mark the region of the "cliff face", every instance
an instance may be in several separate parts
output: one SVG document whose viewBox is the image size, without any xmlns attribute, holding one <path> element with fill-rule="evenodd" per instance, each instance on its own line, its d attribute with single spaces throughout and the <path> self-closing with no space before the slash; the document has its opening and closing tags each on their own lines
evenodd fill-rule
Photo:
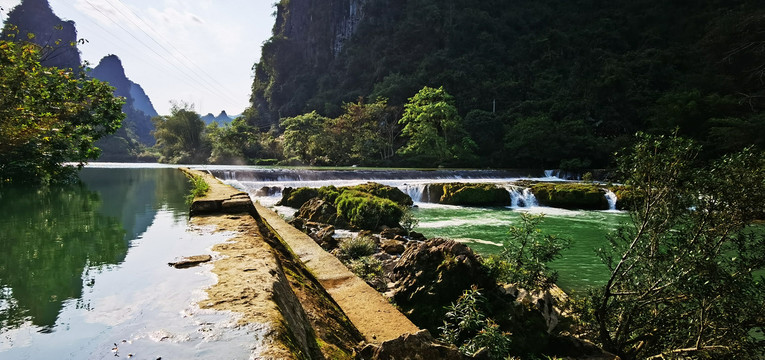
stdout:
<svg viewBox="0 0 765 360">
<path fill-rule="evenodd" d="M 278 122 L 279 115 L 293 115 L 303 110 L 306 103 L 317 87 L 319 80 L 313 74 L 326 70 L 339 56 L 345 45 L 353 36 L 364 16 L 364 10 L 367 0 L 334 0 L 326 1 L 304 0 L 284 0 L 277 4 L 277 14 L 272 37 L 264 46 L 264 54 L 260 63 L 256 67 L 255 81 L 253 88 L 252 101 L 264 117 L 263 121 L 273 124 Z M 279 83 L 278 87 L 271 86 Z"/>
<path fill-rule="evenodd" d="M 47 0 L 22 0 L 21 4 L 12 9 L 9 13 L 2 32 L 2 38 L 17 41 L 28 41 L 39 45 L 42 49 L 42 55 L 41 64 L 50 67 L 78 69 L 81 63 L 80 55 L 76 46 L 77 42 L 77 34 L 74 21 L 65 21 L 54 14 Z"/>
<path fill-rule="evenodd" d="M 750 144 L 765 144 L 765 138 L 748 129 L 761 128 L 765 94 L 761 82 L 763 71 L 762 46 L 765 42 L 765 3 L 754 0 L 679 1 L 639 0 L 629 2 L 537 0 L 326 0 L 281 0 L 277 5 L 277 15 L 272 38 L 264 44 L 253 82 L 251 122 L 264 127 L 278 123 L 279 119 L 313 111 L 332 118 L 342 114 L 342 104 L 363 97 L 369 100 L 388 98 L 388 104 L 398 108 L 425 86 L 443 87 L 451 94 L 473 140 L 478 144 L 477 154 L 486 166 L 572 169 L 607 166 L 612 153 L 628 143 L 636 131 L 679 128 L 682 135 L 700 140 L 712 152 L 724 152 Z"/>
<path fill-rule="evenodd" d="M 150 100 L 141 87 L 127 78 L 125 71 L 119 58 L 115 55 L 110 55 L 103 58 L 96 67 L 91 70 L 89 76 L 107 82 L 115 88 L 114 94 L 125 98 L 126 102 L 123 106 L 123 111 L 126 115 L 123 125 L 124 132 L 119 132 L 112 136 L 123 137 L 126 142 L 120 142 L 123 146 L 101 146 L 103 150 L 102 158 L 115 160 L 126 152 L 134 152 L 133 146 L 129 146 L 132 140 L 136 140 L 147 146 L 151 146 L 156 142 L 151 132 L 155 129 L 150 117 L 158 115 Z"/>
</svg>

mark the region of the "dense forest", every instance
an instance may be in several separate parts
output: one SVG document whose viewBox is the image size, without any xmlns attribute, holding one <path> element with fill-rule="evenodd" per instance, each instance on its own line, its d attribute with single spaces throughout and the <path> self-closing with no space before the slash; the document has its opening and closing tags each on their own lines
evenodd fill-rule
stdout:
<svg viewBox="0 0 765 360">
<path fill-rule="evenodd" d="M 763 76 L 765 72 L 765 5 L 753 0 L 662 1 L 566 1 L 552 0 L 522 1 L 408 0 L 346 0 L 331 4 L 303 0 L 283 1 L 277 4 L 273 36 L 263 46 L 262 57 L 255 67 L 251 109 L 245 115 L 248 125 L 277 136 L 296 123 L 289 118 L 316 116 L 310 135 L 343 133 L 334 129 L 348 113 L 349 105 L 385 103 L 386 113 L 382 119 L 372 120 L 374 135 L 390 140 L 394 150 L 408 149 L 411 137 L 399 123 L 391 130 L 387 117 L 401 119 L 410 100 L 424 87 L 443 88 L 472 144 L 466 144 L 469 151 L 437 163 L 448 166 L 537 167 L 574 169 L 609 166 L 613 153 L 628 144 L 636 130 L 665 134 L 679 128 L 679 134 L 699 140 L 711 157 L 765 141 Z M 434 165 L 405 151 L 395 151 L 391 156 L 336 159 L 328 155 L 333 149 L 313 148 L 315 157 L 307 160 L 285 150 L 287 162 L 333 165 Z M 437 125 L 432 130 L 448 137 Z M 283 141 L 285 149 L 296 145 Z"/>
</svg>

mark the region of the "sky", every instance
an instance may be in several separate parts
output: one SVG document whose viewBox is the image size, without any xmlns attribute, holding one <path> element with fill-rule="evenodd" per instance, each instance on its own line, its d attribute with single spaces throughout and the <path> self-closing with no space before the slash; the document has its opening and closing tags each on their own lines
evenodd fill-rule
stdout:
<svg viewBox="0 0 765 360">
<path fill-rule="evenodd" d="M 120 58 L 128 78 L 142 86 L 160 115 L 168 115 L 173 101 L 193 104 L 196 111 L 202 115 L 209 113 L 216 115 L 224 110 L 230 115 L 240 114 L 249 104 L 253 73 L 252 66 L 259 60 L 262 43 L 269 38 L 274 21 L 273 0 L 49 0 L 52 10 L 62 19 L 75 21 L 79 39 L 84 39 L 88 42 L 78 46 L 83 59 L 95 67 L 103 56 L 114 54 Z M 3 21 L 11 9 L 22 0 L 0 0 Z"/>
</svg>

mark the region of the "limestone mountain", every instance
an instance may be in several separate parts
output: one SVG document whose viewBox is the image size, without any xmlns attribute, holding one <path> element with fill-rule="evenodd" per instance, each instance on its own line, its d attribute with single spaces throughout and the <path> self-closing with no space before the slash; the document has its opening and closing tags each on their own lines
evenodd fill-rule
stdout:
<svg viewBox="0 0 765 360">
<path fill-rule="evenodd" d="M 22 42 L 27 41 L 37 44 L 42 48 L 42 54 L 41 65 L 66 69 L 78 69 L 81 64 L 80 54 L 77 48 L 77 33 L 74 21 L 64 21 L 53 12 L 47 0 L 24 0 L 9 12 L 2 31 L 2 39 Z"/>
<path fill-rule="evenodd" d="M 200 118 L 205 122 L 206 125 L 212 124 L 210 123 L 215 122 L 219 125 L 224 125 L 230 123 L 234 118 L 228 115 L 224 109 L 218 116 L 214 116 L 211 112 L 206 115 Z"/>
<path fill-rule="evenodd" d="M 98 65 L 89 72 L 89 76 L 107 82 L 115 88 L 115 95 L 124 97 L 126 101 L 123 107 L 123 111 L 126 115 L 122 128 L 115 134 L 99 143 L 103 151 L 101 159 L 109 161 L 131 161 L 140 153 L 140 146 L 154 146 L 155 140 L 151 133 L 155 128 L 150 118 L 158 115 L 150 100 L 141 87 L 126 76 L 124 68 L 118 56 L 114 55 L 109 55 L 101 59 Z"/>
<path fill-rule="evenodd" d="M 662 1 L 522 0 L 339 0 L 335 1 L 281 0 L 276 5 L 276 19 L 271 38 L 263 44 L 261 60 L 256 64 L 251 100 L 250 124 L 278 125 L 280 119 L 314 111 L 331 118 L 342 113 L 342 104 L 364 97 L 371 101 L 383 96 L 391 106 L 401 106 L 424 86 L 445 88 L 453 97 L 472 139 L 479 145 L 480 165 L 501 167 L 574 168 L 607 166 L 611 155 L 640 130 L 667 132 L 679 127 L 681 135 L 696 138 L 713 152 L 725 152 L 751 144 L 765 145 L 765 89 L 761 85 L 765 66 L 762 57 L 765 39 L 765 2 L 753 0 Z"/>
</svg>

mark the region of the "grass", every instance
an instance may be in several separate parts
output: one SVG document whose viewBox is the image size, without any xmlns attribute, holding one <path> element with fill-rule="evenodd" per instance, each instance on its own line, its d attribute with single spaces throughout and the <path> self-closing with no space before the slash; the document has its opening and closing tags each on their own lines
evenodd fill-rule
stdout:
<svg viewBox="0 0 765 360">
<path fill-rule="evenodd" d="M 203 177 L 194 175 L 190 177 L 189 182 L 193 185 L 190 194 L 186 198 L 186 203 L 191 204 L 196 197 L 200 197 L 205 195 L 210 189 L 209 184 L 205 181 Z"/>
</svg>

